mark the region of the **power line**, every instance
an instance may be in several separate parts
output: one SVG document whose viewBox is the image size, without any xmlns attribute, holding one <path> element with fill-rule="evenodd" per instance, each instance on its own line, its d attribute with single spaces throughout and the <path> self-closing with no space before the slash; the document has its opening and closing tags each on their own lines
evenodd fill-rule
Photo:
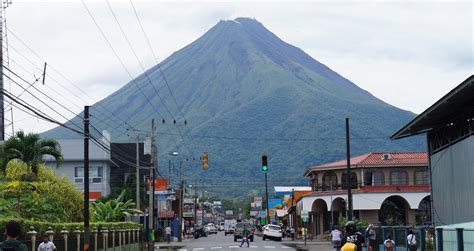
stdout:
<svg viewBox="0 0 474 251">
<path fill-rule="evenodd" d="M 161 66 L 152 47 L 148 37 L 145 31 L 139 16 L 133 4 L 132 0 L 130 0 L 130 3 L 134 12 L 136 18 L 139 24 L 141 29 L 149 48 L 160 71 L 162 77 L 179 111 L 184 120 L 185 124 L 187 124 L 186 119 L 183 112 L 176 99 L 170 87 L 166 77 L 165 76 Z"/>
<path fill-rule="evenodd" d="M 104 111 L 114 116 L 126 126 L 129 128 L 134 128 L 128 124 L 128 122 L 119 117 L 116 113 L 113 112 L 108 109 L 104 105 L 100 105 L 100 103 L 95 101 L 88 93 L 83 90 L 76 84 L 68 78 L 58 70 L 50 64 L 48 64 L 49 68 L 50 69 L 57 74 L 66 81 L 83 94 L 91 99 L 96 105 L 96 109 L 103 108 L 102 114 L 107 115 Z M 26 48 L 38 59 L 42 62 L 46 61 L 43 59 L 29 46 L 17 35 L 11 30 L 7 29 L 8 32 L 10 33 Z M 82 101 L 88 103 L 79 96 L 74 92 L 73 92 L 68 88 L 64 86 L 61 82 L 54 78 L 49 74 L 46 76 L 58 84 L 64 89 Z M 21 56 L 37 69 L 42 70 L 28 58 L 16 49 L 14 47 L 10 46 L 13 50 Z"/>
<path fill-rule="evenodd" d="M 127 73 L 136 87 L 146 99 L 147 101 L 150 105 L 161 118 L 162 119 L 164 119 L 163 115 L 160 113 L 150 100 L 149 98 L 144 92 L 141 88 L 136 82 L 136 81 L 131 74 L 118 54 L 112 45 L 99 25 L 89 9 L 83 0 L 81 0 L 81 1 L 86 9 L 87 12 L 94 23 L 99 30 L 102 36 L 106 42 L 109 47 L 112 51 L 116 58 L 118 60 L 122 67 Z"/>
<path fill-rule="evenodd" d="M 115 13 L 108 0 L 106 0 L 107 5 L 124 38 L 127 43 L 129 48 L 132 52 L 136 59 L 150 85 L 151 85 L 155 93 L 158 97 L 160 101 L 171 116 L 171 117 L 175 123 L 177 121 L 176 120 L 170 110 L 167 106 L 157 90 L 143 65 L 126 34 Z M 192 156 L 193 152 L 189 149 L 183 136 L 179 129 L 180 128 L 176 128 L 182 140 L 185 147 Z M 184 119 L 184 114 L 183 117 Z"/>
</svg>

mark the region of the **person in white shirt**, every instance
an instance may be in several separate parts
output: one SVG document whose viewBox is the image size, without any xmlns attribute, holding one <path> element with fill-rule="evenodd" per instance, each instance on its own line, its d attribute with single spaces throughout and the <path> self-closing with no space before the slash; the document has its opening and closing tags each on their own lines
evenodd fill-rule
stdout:
<svg viewBox="0 0 474 251">
<path fill-rule="evenodd" d="M 49 239 L 49 236 L 45 234 L 42 238 L 43 242 L 38 245 L 37 251 L 56 251 L 56 247 L 53 242 L 52 243 Z"/>
<path fill-rule="evenodd" d="M 342 234 L 342 232 L 336 227 L 334 227 L 330 234 L 332 241 L 333 247 L 337 250 L 339 250 L 341 246 Z"/>
<path fill-rule="evenodd" d="M 170 243 L 171 237 L 171 233 L 172 231 L 170 226 L 168 225 L 165 229 L 166 239 L 167 243 Z"/>
<path fill-rule="evenodd" d="M 417 251 L 417 245 L 416 236 L 412 230 L 409 230 L 407 238 L 407 242 L 409 250 L 412 251 Z"/>
</svg>

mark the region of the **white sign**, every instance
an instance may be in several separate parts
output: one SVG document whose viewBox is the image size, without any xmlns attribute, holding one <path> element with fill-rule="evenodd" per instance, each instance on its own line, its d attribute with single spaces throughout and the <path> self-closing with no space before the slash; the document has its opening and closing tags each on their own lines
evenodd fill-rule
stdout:
<svg viewBox="0 0 474 251">
<path fill-rule="evenodd" d="M 309 218 L 309 211 L 305 210 L 304 209 L 301 213 L 301 217 L 304 222 L 307 222 Z"/>
<path fill-rule="evenodd" d="M 256 207 L 260 207 L 262 206 L 263 198 L 264 197 L 254 197 L 255 208 Z"/>
</svg>

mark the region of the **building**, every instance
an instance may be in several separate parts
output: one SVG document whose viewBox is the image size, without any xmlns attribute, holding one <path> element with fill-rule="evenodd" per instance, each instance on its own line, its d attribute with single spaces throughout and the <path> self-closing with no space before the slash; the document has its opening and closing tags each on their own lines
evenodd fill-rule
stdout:
<svg viewBox="0 0 474 251">
<path fill-rule="evenodd" d="M 379 223 L 383 225 L 404 225 L 423 224 L 430 221 L 430 190 L 427 153 L 423 152 L 372 152 L 363 155 L 351 158 L 350 175 L 353 198 L 353 208 L 354 216 L 368 223 Z M 346 159 L 334 162 L 311 167 L 303 174 L 309 179 L 312 193 L 301 196 L 297 202 L 296 210 L 297 226 L 301 225 L 301 215 L 309 213 L 308 232 L 310 236 L 320 236 L 329 232 L 332 225 L 337 225 L 339 217 L 346 216 L 347 202 L 347 164 Z"/>
<path fill-rule="evenodd" d="M 73 139 L 75 140 L 57 140 L 61 148 L 64 160 L 60 166 L 56 168 L 56 161 L 50 156 L 45 156 L 44 158 L 46 165 L 51 167 L 59 176 L 66 176 L 74 185 L 75 183 L 77 189 L 82 192 L 84 191 L 84 139 L 79 140 Z M 89 196 L 90 200 L 94 200 L 100 197 L 105 197 L 109 195 L 111 191 L 110 180 L 113 163 L 109 152 L 103 149 L 91 142 L 89 146 Z M 110 147 L 109 139 L 102 138 L 101 140 L 104 145 Z M 107 137 L 108 133 L 104 132 L 103 134 Z"/>
<path fill-rule="evenodd" d="M 474 189 L 474 75 L 471 76 L 394 134 L 391 138 L 398 139 L 424 133 L 426 134 L 431 176 L 432 194 L 433 220 L 436 226 L 450 225 L 449 228 L 467 228 L 474 229 L 474 201 L 471 196 Z M 471 235 L 471 244 L 473 248 Z"/>
</svg>

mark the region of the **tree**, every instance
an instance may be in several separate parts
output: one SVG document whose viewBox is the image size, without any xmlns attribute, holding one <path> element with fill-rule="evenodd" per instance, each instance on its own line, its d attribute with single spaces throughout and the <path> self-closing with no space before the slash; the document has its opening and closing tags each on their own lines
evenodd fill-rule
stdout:
<svg viewBox="0 0 474 251">
<path fill-rule="evenodd" d="M 38 165 L 44 161 L 42 159 L 44 155 L 50 155 L 55 159 L 58 166 L 62 163 L 63 159 L 60 146 L 56 140 L 50 139 L 41 139 L 40 135 L 35 133 L 30 133 L 26 134 L 22 131 L 19 131 L 12 137 L 7 140 L 2 147 L 3 149 L 3 158 L 2 169 L 4 170 L 9 161 L 15 159 L 22 161 L 30 167 L 32 172 L 36 175 L 38 172 Z"/>
<path fill-rule="evenodd" d="M 54 222 L 75 222 L 83 220 L 83 196 L 69 180 L 65 177 L 57 177 L 53 170 L 49 169 L 42 164 L 38 164 L 38 173 L 35 181 L 26 181 L 23 178 L 26 174 L 31 173 L 31 169 L 25 163 L 15 160 L 11 160 L 7 165 L 5 172 L 5 176 L 0 183 L 0 215 L 3 217 L 16 218 Z"/>
<path fill-rule="evenodd" d="M 115 222 L 120 221 L 126 216 L 130 215 L 134 213 L 140 213 L 142 212 L 133 208 L 135 205 L 131 199 L 124 202 L 124 198 L 126 190 L 123 190 L 121 194 L 117 198 L 104 202 L 101 201 L 92 203 L 91 206 L 91 210 L 92 214 L 91 215 L 92 221 L 97 222 Z"/>
</svg>

